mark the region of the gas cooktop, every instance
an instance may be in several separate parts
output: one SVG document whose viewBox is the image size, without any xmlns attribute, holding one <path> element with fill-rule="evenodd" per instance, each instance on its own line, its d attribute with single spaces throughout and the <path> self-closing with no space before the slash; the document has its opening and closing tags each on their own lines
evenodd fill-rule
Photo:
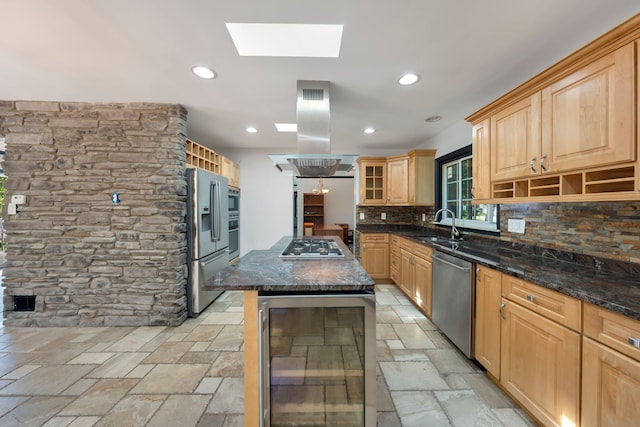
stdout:
<svg viewBox="0 0 640 427">
<path fill-rule="evenodd" d="M 281 254 L 279 258 L 288 259 L 316 259 L 339 258 L 343 258 L 344 255 L 336 242 L 332 239 L 316 239 L 294 238 L 284 250 Z"/>
</svg>

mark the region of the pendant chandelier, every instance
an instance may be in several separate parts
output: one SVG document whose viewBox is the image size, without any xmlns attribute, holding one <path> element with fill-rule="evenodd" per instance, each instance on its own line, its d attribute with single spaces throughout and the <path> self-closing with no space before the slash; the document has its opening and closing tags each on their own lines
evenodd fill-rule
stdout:
<svg viewBox="0 0 640 427">
<path fill-rule="evenodd" d="M 313 194 L 319 195 L 322 194 L 326 194 L 331 190 L 324 188 L 324 182 L 322 176 L 318 181 L 318 188 L 315 188 L 312 190 Z"/>
</svg>

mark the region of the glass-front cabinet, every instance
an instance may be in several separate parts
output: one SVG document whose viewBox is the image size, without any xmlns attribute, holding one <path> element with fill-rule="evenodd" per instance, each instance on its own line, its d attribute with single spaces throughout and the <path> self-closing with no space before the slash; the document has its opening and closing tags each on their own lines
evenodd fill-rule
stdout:
<svg viewBox="0 0 640 427">
<path fill-rule="evenodd" d="M 375 205 L 386 204 L 387 200 L 387 185 L 386 181 L 387 169 L 387 164 L 386 159 L 379 160 L 379 159 L 374 160 L 361 157 L 358 161 L 360 166 L 360 204 L 368 204 Z"/>
<path fill-rule="evenodd" d="M 367 293 L 359 294 L 299 295 L 260 295 L 258 299 L 260 332 L 260 374 L 261 426 L 289 426 L 298 425 L 360 427 L 376 425 L 375 295 Z"/>
</svg>

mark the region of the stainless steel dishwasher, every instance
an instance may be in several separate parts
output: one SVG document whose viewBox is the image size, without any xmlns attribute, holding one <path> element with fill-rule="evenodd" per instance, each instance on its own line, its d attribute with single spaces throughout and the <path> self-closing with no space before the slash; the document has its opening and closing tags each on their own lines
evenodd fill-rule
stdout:
<svg viewBox="0 0 640 427">
<path fill-rule="evenodd" d="M 472 337 L 473 325 L 474 283 L 473 264 L 469 262 L 435 250 L 432 257 L 433 269 L 432 322 L 469 358 L 473 358 Z"/>
</svg>

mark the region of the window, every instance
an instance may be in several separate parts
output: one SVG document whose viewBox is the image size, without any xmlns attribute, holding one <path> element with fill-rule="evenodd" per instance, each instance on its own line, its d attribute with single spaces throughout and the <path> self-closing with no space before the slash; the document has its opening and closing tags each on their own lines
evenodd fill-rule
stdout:
<svg viewBox="0 0 640 427">
<path fill-rule="evenodd" d="M 488 231 L 498 231 L 499 206 L 491 204 L 472 204 L 472 168 L 471 145 L 436 160 L 441 184 L 437 206 L 449 209 L 455 213 L 457 227 Z M 451 216 L 444 212 L 438 218 L 438 224 L 451 225 Z"/>
</svg>

